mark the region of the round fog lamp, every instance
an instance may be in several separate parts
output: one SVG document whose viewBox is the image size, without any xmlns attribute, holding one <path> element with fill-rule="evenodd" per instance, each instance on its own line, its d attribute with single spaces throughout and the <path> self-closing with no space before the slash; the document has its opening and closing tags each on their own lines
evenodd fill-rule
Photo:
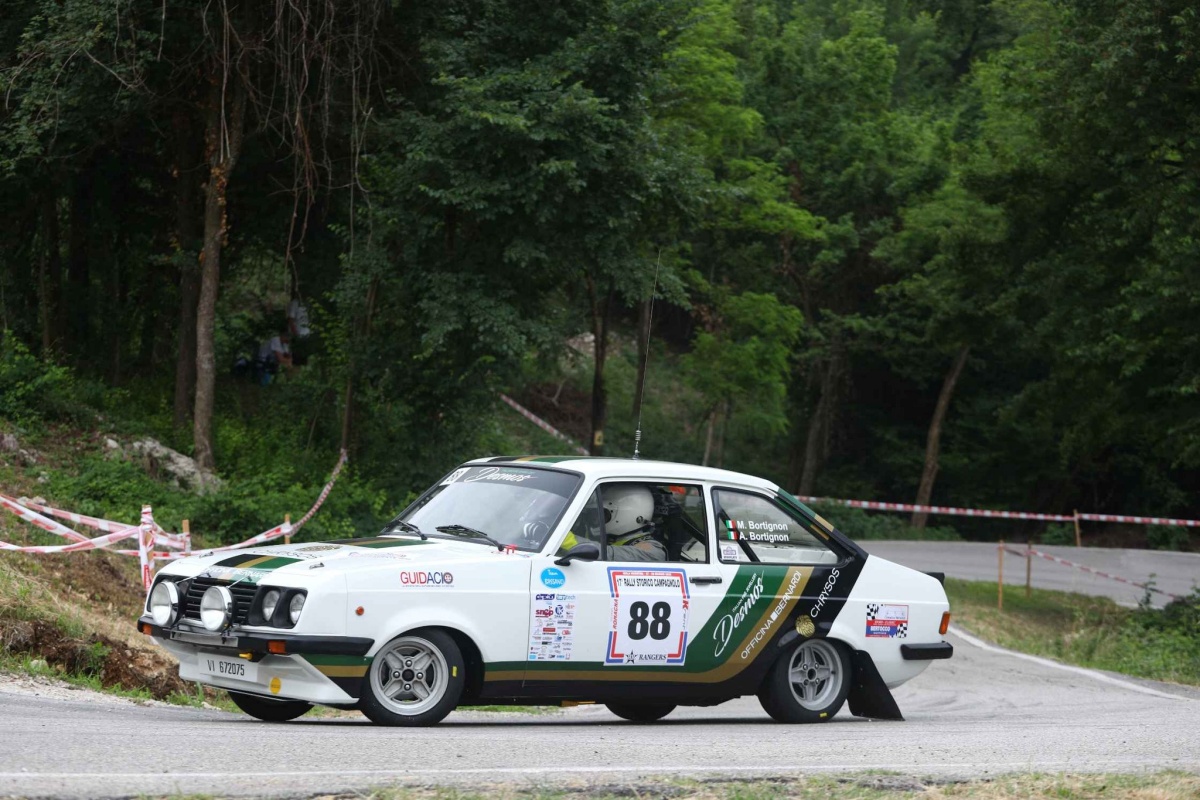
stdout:
<svg viewBox="0 0 1200 800">
<path fill-rule="evenodd" d="M 297 623 L 305 603 L 305 594 L 297 594 L 292 597 L 289 606 L 289 613 L 290 619 L 293 625 Z"/>
<path fill-rule="evenodd" d="M 179 596 L 177 588 L 173 581 L 160 581 L 151 592 L 149 600 L 149 609 L 154 622 L 160 626 L 168 627 L 176 621 L 179 609 Z"/>
<path fill-rule="evenodd" d="M 206 590 L 201 599 L 200 610 L 201 621 L 205 628 L 211 631 L 219 631 L 227 627 L 231 621 L 234 606 L 232 595 L 226 587 L 220 586 L 213 586 Z"/>
<path fill-rule="evenodd" d="M 280 598 L 280 594 L 279 590 L 271 589 L 264 595 L 262 603 L 262 614 L 265 621 L 269 623 L 274 616 Z"/>
</svg>

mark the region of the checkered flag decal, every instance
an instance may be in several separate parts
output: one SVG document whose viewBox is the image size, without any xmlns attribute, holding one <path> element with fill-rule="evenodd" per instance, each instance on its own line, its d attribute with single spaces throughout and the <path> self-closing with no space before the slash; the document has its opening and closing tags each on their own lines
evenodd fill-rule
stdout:
<svg viewBox="0 0 1200 800">
<path fill-rule="evenodd" d="M 868 603 L 866 609 L 866 617 L 869 622 L 876 618 L 881 606 L 879 603 Z"/>
<path fill-rule="evenodd" d="M 897 627 L 896 638 L 906 638 L 907 634 L 908 626 L 908 622 L 901 622 Z"/>
</svg>

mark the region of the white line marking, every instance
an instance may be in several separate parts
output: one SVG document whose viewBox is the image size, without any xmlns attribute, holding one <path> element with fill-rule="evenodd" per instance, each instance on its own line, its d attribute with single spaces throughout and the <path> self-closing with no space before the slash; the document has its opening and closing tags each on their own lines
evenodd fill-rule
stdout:
<svg viewBox="0 0 1200 800">
<path fill-rule="evenodd" d="M 1116 686 L 1132 691 L 1164 699 L 1190 701 L 1194 699 L 1183 695 L 1171 694 L 1107 675 L 1096 670 L 1063 664 L 1054 660 L 1013 651 L 988 643 L 967 633 L 957 626 L 950 626 L 950 633 L 962 639 L 969 644 L 986 651 L 1001 654 L 1035 663 L 1044 666 L 1088 677 L 1100 682 Z"/>
<path fill-rule="evenodd" d="M 565 771 L 562 766 L 544 767 L 510 767 L 451 769 L 434 768 L 408 769 L 285 771 L 273 772 L 183 772 L 119 773 L 59 773 L 13 772 L 0 773 L 0 780 L 19 778 L 44 779 L 134 779 L 139 780 L 162 779 L 204 779 L 306 777 L 407 777 L 469 775 L 521 775 L 564 774 L 643 773 L 647 775 L 673 773 L 722 774 L 732 772 L 755 772 L 772 774 L 847 771 L 887 770 L 912 774 L 924 771 L 955 769 L 976 770 L 1019 769 L 1085 766 L 1090 773 L 1098 766 L 1172 767 L 1177 768 L 1200 767 L 1200 762 L 1190 762 L 1179 759 L 1156 759 L 1144 760 L 1128 759 L 1099 761 L 1082 756 L 1075 760 L 992 762 L 947 762 L 920 764 L 905 762 L 887 764 L 858 762 L 847 764 L 768 766 L 618 766 L 572 767 Z"/>
</svg>

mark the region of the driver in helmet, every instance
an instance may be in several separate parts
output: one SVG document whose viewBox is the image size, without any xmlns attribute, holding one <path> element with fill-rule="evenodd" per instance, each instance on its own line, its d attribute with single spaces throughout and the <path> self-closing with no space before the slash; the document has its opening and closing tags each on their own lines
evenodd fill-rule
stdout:
<svg viewBox="0 0 1200 800">
<path fill-rule="evenodd" d="M 602 506 L 605 520 L 603 528 L 608 537 L 607 560 L 624 561 L 665 561 L 667 557 L 666 547 L 655 537 L 655 527 L 652 521 L 655 507 L 653 496 L 649 488 L 639 485 L 612 485 L 601 488 Z M 587 530 L 586 509 L 564 540 L 561 550 L 568 551 L 579 543 L 575 530 L 587 537 L 592 531 Z M 599 530 L 595 530 L 595 535 L 590 537 L 599 540 Z"/>
</svg>

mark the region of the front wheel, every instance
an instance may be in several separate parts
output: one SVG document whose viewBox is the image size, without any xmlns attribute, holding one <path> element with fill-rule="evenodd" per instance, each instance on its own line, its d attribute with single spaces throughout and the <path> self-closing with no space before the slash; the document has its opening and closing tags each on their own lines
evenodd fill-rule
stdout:
<svg viewBox="0 0 1200 800">
<path fill-rule="evenodd" d="M 616 704 L 610 703 L 605 705 L 610 712 L 621 718 L 629 721 L 646 723 L 656 721 L 663 718 L 676 708 L 676 705 L 662 704 L 642 704 L 638 705 L 628 704 Z"/>
<path fill-rule="evenodd" d="M 459 648 L 451 636 L 439 630 L 418 630 L 393 639 L 376 654 L 369 669 L 369 678 L 359 704 L 360 710 L 376 724 L 393 726 L 427 726 L 439 722 L 457 706 L 465 685 L 465 664 Z"/>
<path fill-rule="evenodd" d="M 777 721 L 787 723 L 803 723 L 827 721 L 839 711 L 849 693 L 851 678 L 850 659 L 845 647 L 841 643 L 825 639 L 808 639 L 800 642 L 777 660 L 766 677 L 758 695 L 762 707 Z"/>
<path fill-rule="evenodd" d="M 270 722 L 285 722 L 299 717 L 311 710 L 312 704 L 303 701 L 270 699 L 257 696 L 229 690 L 228 695 L 237 707 L 247 714 L 263 721 Z"/>
</svg>

